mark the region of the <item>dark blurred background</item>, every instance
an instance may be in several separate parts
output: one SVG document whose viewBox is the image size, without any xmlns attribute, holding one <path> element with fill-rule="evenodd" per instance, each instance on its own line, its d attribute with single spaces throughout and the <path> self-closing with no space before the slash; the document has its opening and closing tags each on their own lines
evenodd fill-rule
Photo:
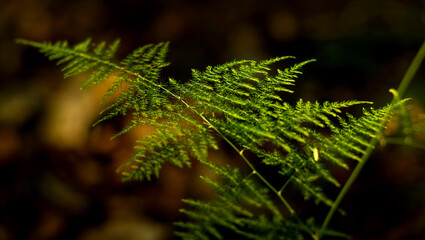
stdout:
<svg viewBox="0 0 425 240">
<path fill-rule="evenodd" d="M 121 39 L 123 43 L 118 55 L 123 56 L 143 44 L 162 41 L 172 41 L 168 60 L 172 63 L 164 72 L 163 78 L 190 79 L 190 68 L 199 69 L 237 59 L 261 59 L 285 55 L 294 55 L 300 61 L 315 57 L 318 61 L 305 67 L 303 76 L 298 80 L 295 95 L 308 100 L 372 100 L 380 107 L 391 99 L 388 88 L 397 88 L 409 64 L 425 37 L 425 0 L 380 0 L 260 1 L 256 0 L 216 1 L 143 1 L 129 0 L 115 1 L 85 0 L 64 1 L 44 0 L 1 0 L 0 8 L 0 239 L 171 239 L 172 222 L 183 218 L 178 209 L 185 206 L 179 200 L 184 197 L 212 198 L 212 194 L 198 179 L 198 174 L 208 174 L 204 168 L 195 164 L 193 169 L 178 169 L 166 166 L 161 173 L 161 178 L 150 182 L 122 183 L 115 169 L 129 157 L 135 140 L 152 130 L 148 126 L 112 141 L 108 140 L 119 128 L 122 122 L 112 121 L 93 128 L 91 124 L 98 118 L 103 87 L 80 91 L 79 86 L 85 75 L 64 80 L 59 68 L 33 49 L 15 44 L 15 38 L 43 41 L 68 40 L 73 44 L 91 36 L 95 41 Z M 336 216 L 331 223 L 331 227 L 350 234 L 356 239 L 425 239 L 425 150 L 388 145 L 375 152 L 342 204 L 348 216 Z M 424 67 L 421 67 L 409 89 L 408 96 L 416 99 L 411 106 L 412 114 L 422 114 L 425 97 Z M 232 158 L 223 152 L 214 152 L 211 157 L 223 160 Z M 350 172 L 338 170 L 334 173 L 344 182 Z M 322 222 L 327 210 L 319 208 L 316 222 Z M 314 209 L 302 209 L 304 202 L 295 202 L 300 212 L 310 212 Z"/>
</svg>

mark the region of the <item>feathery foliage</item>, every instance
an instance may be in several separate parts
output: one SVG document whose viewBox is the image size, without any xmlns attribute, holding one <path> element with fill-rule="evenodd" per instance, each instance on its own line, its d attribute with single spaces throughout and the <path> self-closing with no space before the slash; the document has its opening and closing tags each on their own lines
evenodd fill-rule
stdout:
<svg viewBox="0 0 425 240">
<path fill-rule="evenodd" d="M 304 239 L 307 235 L 317 239 L 317 228 L 309 221 L 305 222 L 299 218 L 283 195 L 289 184 L 297 187 L 304 198 L 333 207 L 334 203 L 321 188 L 326 182 L 339 188 L 340 184 L 327 168 L 332 163 L 348 170 L 348 161 L 363 161 L 375 146 L 372 140 L 380 137 L 380 133 L 396 110 L 405 101 L 399 99 L 380 109 L 364 109 L 361 118 L 343 113 L 344 108 L 372 103 L 354 100 L 339 102 L 311 102 L 300 99 L 294 106 L 285 101 L 301 71 L 301 67 L 315 60 L 302 61 L 282 70 L 273 70 L 271 65 L 294 57 L 278 57 L 259 62 L 248 60 L 230 62 L 203 70 L 192 70 L 192 79 L 182 84 L 172 79 L 165 83 L 159 81 L 161 69 L 168 65 L 165 59 L 169 43 L 150 44 L 139 48 L 118 62 L 112 60 L 119 46 L 119 39 L 108 46 L 104 41 L 96 45 L 89 39 L 74 46 L 69 46 L 67 42 L 41 43 L 23 40 L 17 42 L 38 48 L 51 60 L 63 65 L 65 78 L 87 71 L 92 71 L 82 85 L 82 89 L 93 86 L 112 76 L 116 77 L 114 84 L 105 95 L 104 102 L 122 90 L 102 112 L 103 116 L 95 124 L 120 115 L 131 115 L 131 123 L 123 128 L 116 137 L 142 125 L 150 125 L 156 128 L 155 132 L 137 141 L 134 155 L 118 170 L 123 171 L 124 180 L 141 180 L 159 176 L 161 167 L 167 162 L 180 167 L 191 165 L 191 159 L 196 159 L 211 168 L 219 177 L 220 181 L 204 178 L 217 192 L 217 199 L 210 201 L 184 200 L 192 209 L 182 210 L 188 217 L 188 221 L 175 223 L 179 229 L 176 234 L 184 239 L 224 239 L 223 233 L 231 232 L 249 239 Z M 211 163 L 207 158 L 209 149 L 217 149 L 217 140 L 223 140 L 237 152 L 241 158 L 252 171 L 244 173 L 235 168 Z M 280 180 L 272 182 L 256 170 L 262 165 L 270 167 L 280 176 Z M 345 235 L 325 230 L 321 234 Z M 257 157 L 248 161 L 246 151 Z"/>
<path fill-rule="evenodd" d="M 276 205 L 270 199 L 267 189 L 257 184 L 252 174 L 247 177 L 243 177 L 236 168 L 215 165 L 207 162 L 206 164 L 217 174 L 221 181 L 216 181 L 206 178 L 203 179 L 211 184 L 217 192 L 217 199 L 211 202 L 205 202 L 193 200 L 185 200 L 183 201 L 191 206 L 194 210 L 181 210 L 192 219 L 192 222 L 178 222 L 176 225 L 187 231 L 176 233 L 184 239 L 224 239 L 222 232 L 231 231 L 248 239 L 271 239 L 296 238 L 301 239 L 301 231 L 307 231 L 310 229 L 298 229 L 298 224 L 288 221 L 284 221 L 284 218 Z"/>
</svg>

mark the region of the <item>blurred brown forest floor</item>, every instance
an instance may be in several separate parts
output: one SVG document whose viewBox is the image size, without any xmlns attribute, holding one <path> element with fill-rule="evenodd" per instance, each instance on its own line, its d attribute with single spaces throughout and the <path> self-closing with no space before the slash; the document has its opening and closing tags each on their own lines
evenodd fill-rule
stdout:
<svg viewBox="0 0 425 240">
<path fill-rule="evenodd" d="M 190 68 L 198 69 L 236 59 L 248 58 L 257 60 L 282 55 L 294 55 L 300 60 L 317 58 L 318 62 L 308 65 L 297 84 L 295 95 L 310 100 L 372 100 L 380 106 L 391 99 L 388 88 L 396 88 L 410 62 L 425 36 L 425 1 L 378 0 L 264 1 L 253 0 L 219 1 L 143 1 L 129 0 L 117 1 L 83 0 L 65 1 L 43 0 L 2 0 L 0 7 L 0 239 L 171 239 L 172 222 L 183 217 L 177 212 L 182 206 L 180 199 L 186 197 L 210 198 L 212 194 L 196 177 L 201 173 L 209 174 L 202 167 L 195 164 L 193 169 L 164 168 L 160 179 L 141 183 L 122 183 L 114 170 L 130 156 L 134 140 L 152 130 L 147 127 L 112 141 L 108 140 L 125 121 L 111 121 L 91 129 L 101 107 L 99 103 L 102 88 L 80 91 L 79 86 L 84 76 L 64 80 L 58 68 L 34 50 L 14 44 L 14 38 L 23 38 L 40 41 L 66 39 L 73 43 L 92 37 L 95 41 L 122 38 L 121 57 L 140 45 L 152 42 L 171 41 L 169 60 L 173 64 L 164 71 L 163 78 L 190 79 Z M 330 225 L 359 239 L 425 239 L 425 151 L 390 145 L 377 151 L 344 201 L 342 206 L 349 214 L 344 217 L 336 216 Z M 413 111 L 422 112 L 425 101 L 424 71 L 420 69 L 407 95 L 417 99 Z M 311 207 L 299 211 L 319 214 L 318 223 L 325 216 L 326 210 Z M 224 152 L 217 152 L 212 157 L 223 160 L 232 158 Z M 343 181 L 350 173 L 336 170 L 337 177 Z"/>
</svg>

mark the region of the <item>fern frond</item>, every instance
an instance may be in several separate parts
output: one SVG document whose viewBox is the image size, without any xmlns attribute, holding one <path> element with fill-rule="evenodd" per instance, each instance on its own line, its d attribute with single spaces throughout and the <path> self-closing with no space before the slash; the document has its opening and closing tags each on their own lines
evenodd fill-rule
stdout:
<svg viewBox="0 0 425 240">
<path fill-rule="evenodd" d="M 188 217 L 190 221 L 174 223 L 180 228 L 176 235 L 184 239 L 228 239 L 222 234 L 228 231 L 248 239 L 303 239 L 302 236 L 309 233 L 304 226 L 296 221 L 288 219 L 284 219 L 279 210 L 269 198 L 266 189 L 260 186 L 248 177 L 244 179 L 237 169 L 215 165 L 211 163 L 206 164 L 215 171 L 220 178 L 218 182 L 207 178 L 203 178 L 217 190 L 217 197 L 215 200 L 208 202 L 189 200 L 184 201 L 193 209 L 189 210 L 182 210 Z"/>
<path fill-rule="evenodd" d="M 95 44 L 89 39 L 70 47 L 66 41 L 40 43 L 24 40 L 17 42 L 38 48 L 50 59 L 62 64 L 65 78 L 90 70 L 90 75 L 82 84 L 83 89 L 100 83 L 111 76 L 116 79 L 104 96 L 102 102 L 111 101 L 102 111 L 102 116 L 94 125 L 117 116 L 129 115 L 131 122 L 113 137 L 118 137 L 140 126 L 148 125 L 154 127 L 157 131 L 138 140 L 133 157 L 117 170 L 124 173 L 124 180 L 148 180 L 158 176 L 163 165 L 169 163 L 179 167 L 191 166 L 191 159 L 196 159 L 211 168 L 221 180 L 203 179 L 213 186 L 217 193 L 217 198 L 209 202 L 184 200 L 192 209 L 183 211 L 191 221 L 175 224 L 187 232 L 177 232 L 183 239 L 224 239 L 223 231 L 229 231 L 249 239 L 301 239 L 306 235 L 313 236 L 315 226 L 302 223 L 283 197 L 284 191 L 289 184 L 295 185 L 303 197 L 331 207 L 332 213 L 339 206 L 326 196 L 321 185 L 325 182 L 340 186 L 328 169 L 329 162 L 348 169 L 348 161 L 361 161 L 368 156 L 373 145 L 370 141 L 379 137 L 378 133 L 405 100 L 400 99 L 380 109 L 363 110 L 363 116 L 357 117 L 343 113 L 344 108 L 371 103 L 357 100 L 338 102 L 312 102 L 300 100 L 293 106 L 285 100 L 304 66 L 314 60 L 303 61 L 281 70 L 272 71 L 271 65 L 294 57 L 278 57 L 258 62 L 251 60 L 234 61 L 213 67 L 209 66 L 202 71 L 192 69 L 192 80 L 182 84 L 170 78 L 168 82 L 159 82 L 161 70 L 169 64 L 165 60 L 168 49 L 168 42 L 146 45 L 137 49 L 118 62 L 113 60 L 119 45 L 119 39 L 109 45 L 104 42 Z M 253 171 L 246 178 L 238 169 L 216 165 L 207 160 L 208 149 L 218 149 L 215 136 L 220 136 L 233 148 Z M 280 174 L 273 185 L 255 169 L 259 165 L 267 165 Z M 284 217 L 282 211 L 272 198 L 273 194 L 285 205 L 291 216 Z M 253 164 L 243 155 L 243 151 L 248 151 L 257 157 Z"/>
<path fill-rule="evenodd" d="M 141 180 L 145 179 L 150 180 L 152 176 L 159 177 L 159 171 L 165 163 L 170 163 L 178 167 L 191 166 L 191 158 L 205 162 L 207 158 L 208 149 L 218 149 L 215 138 L 210 134 L 206 128 L 199 128 L 187 125 L 183 126 L 181 122 L 171 122 L 165 121 L 153 122 L 151 119 L 151 125 L 158 129 L 156 133 L 151 134 L 137 141 L 133 157 L 128 160 L 127 163 L 120 167 L 117 171 L 123 171 L 124 180 Z M 133 125 L 144 125 L 140 122 Z"/>
<path fill-rule="evenodd" d="M 363 109 L 364 115 L 359 119 L 347 114 L 349 119 L 348 123 L 340 118 L 343 128 L 336 131 L 334 133 L 330 138 L 323 138 L 320 147 L 323 158 L 330 160 L 330 161 L 338 163 L 343 161 L 342 159 L 347 158 L 360 161 L 365 153 L 368 147 L 375 147 L 370 145 L 370 140 L 373 138 L 378 138 L 377 133 L 379 129 L 384 128 L 386 123 L 392 115 L 396 112 L 396 108 L 400 106 L 403 102 L 403 101 L 390 104 L 380 109 L 375 109 L 371 108 L 370 110 Z"/>
<path fill-rule="evenodd" d="M 48 56 L 50 60 L 57 60 L 59 64 L 64 64 L 63 70 L 66 78 L 87 71 L 92 71 L 88 78 L 82 83 L 82 89 L 98 84 L 113 74 L 116 78 L 113 85 L 108 90 L 103 99 L 104 102 L 126 84 L 126 87 L 111 104 L 105 107 L 102 111 L 103 116 L 94 125 L 117 116 L 131 113 L 132 119 L 130 124 L 122 129 L 115 137 L 123 134 L 139 126 L 148 124 L 157 128 L 158 132 L 138 142 L 134 156 L 121 168 L 130 167 L 131 171 L 125 173 L 125 179 L 150 179 L 152 175 L 158 175 L 163 163 L 169 162 L 178 166 L 190 165 L 189 157 L 205 158 L 207 149 L 216 146 L 212 136 L 207 134 L 203 125 L 193 125 L 194 120 L 191 123 L 193 127 L 189 128 L 180 124 L 170 124 L 170 122 L 188 121 L 186 117 L 182 117 L 186 108 L 171 102 L 169 96 L 170 91 L 159 83 L 159 75 L 162 68 L 168 65 L 165 59 L 168 49 L 168 43 L 150 44 L 140 48 L 131 53 L 120 62 L 116 62 L 112 59 L 119 46 L 119 39 L 108 46 L 104 41 L 97 44 L 92 43 L 90 38 L 72 47 L 65 41 L 40 43 L 24 40 L 17 40 L 17 42 L 39 48 L 41 52 Z M 192 137 L 185 138 L 186 134 Z M 166 146 L 168 144 L 173 145 L 173 147 Z M 168 123 L 162 120 L 167 119 Z"/>
<path fill-rule="evenodd" d="M 117 40 L 113 43 L 105 50 L 105 42 L 102 42 L 93 48 L 92 40 L 89 38 L 71 48 L 66 41 L 59 41 L 55 43 L 46 42 L 41 43 L 18 39 L 17 42 L 39 48 L 41 52 L 45 54 L 50 60 L 57 60 L 57 64 L 66 64 L 62 69 L 64 72 L 65 77 L 70 77 L 95 68 L 99 68 L 92 73 L 82 85 L 82 89 L 91 86 L 100 82 L 107 78 L 112 72 L 118 69 L 110 61 L 113 57 L 119 46 L 119 40 Z"/>
<path fill-rule="evenodd" d="M 247 150 L 261 157 L 263 163 L 268 164 L 272 162 L 280 168 L 280 172 L 284 175 L 289 174 L 304 193 L 307 198 L 311 197 L 330 206 L 333 202 L 327 198 L 319 187 L 309 180 L 311 175 L 317 175 L 339 187 L 339 184 L 324 167 L 313 158 L 311 149 L 316 148 L 321 155 L 326 156 L 331 155 L 327 158 L 347 169 L 346 159 L 358 157 L 349 151 L 345 152 L 345 159 L 338 158 L 316 147 L 317 143 L 327 140 L 328 136 L 318 133 L 310 127 L 306 127 L 305 123 L 311 123 L 320 128 L 325 128 L 333 132 L 339 132 L 340 127 L 331 118 L 339 118 L 343 108 L 370 103 L 365 101 L 325 102 L 323 104 L 299 101 L 294 108 L 282 99 L 281 92 L 291 93 L 290 88 L 300 73 L 300 68 L 313 60 L 305 61 L 294 65 L 283 70 L 277 70 L 276 75 L 271 75 L 269 65 L 291 57 L 281 57 L 268 60 L 258 63 L 254 61 L 236 61 L 214 67 L 207 67 L 205 71 L 192 70 L 193 81 L 186 83 L 184 95 L 197 101 L 197 107 L 210 115 L 209 121 L 214 125 L 225 135 Z M 268 152 L 263 150 L 265 146 L 273 147 L 276 151 Z M 224 116 L 218 118 L 213 116 Z M 345 143 L 350 146 L 350 142 Z"/>
</svg>

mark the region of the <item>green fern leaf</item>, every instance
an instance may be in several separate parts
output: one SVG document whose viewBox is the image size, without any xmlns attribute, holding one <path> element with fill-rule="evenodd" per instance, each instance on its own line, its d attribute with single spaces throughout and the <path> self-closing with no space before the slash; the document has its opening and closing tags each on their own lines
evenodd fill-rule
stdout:
<svg viewBox="0 0 425 240">
<path fill-rule="evenodd" d="M 179 222 L 174 224 L 184 231 L 178 231 L 177 235 L 184 239 L 227 239 L 223 232 L 229 231 L 244 237 L 244 239 L 302 239 L 303 234 L 310 233 L 298 222 L 283 218 L 277 206 L 269 199 L 267 189 L 259 186 L 251 179 L 242 177 L 237 169 L 219 166 L 211 163 L 205 163 L 216 172 L 222 182 L 218 182 L 207 178 L 203 178 L 216 189 L 218 195 L 216 200 L 209 202 L 187 200 L 183 201 L 190 206 L 194 210 L 182 210 L 188 217 L 191 220 L 187 222 Z M 261 214 L 254 214 L 254 212 L 261 212 Z M 293 236 L 297 238 L 289 238 Z"/>
<path fill-rule="evenodd" d="M 382 108 L 365 110 L 360 118 L 343 113 L 344 108 L 371 103 L 366 101 L 314 102 L 300 100 L 293 106 L 286 100 L 287 94 L 293 93 L 292 89 L 303 67 L 314 60 L 303 61 L 281 70 L 272 71 L 272 65 L 295 57 L 278 57 L 258 62 L 251 60 L 234 61 L 213 67 L 209 66 L 202 71 L 192 69 L 192 79 L 182 84 L 171 78 L 165 83 L 159 81 L 162 69 L 170 64 L 165 61 L 169 43 L 148 44 L 137 49 L 118 62 L 112 60 L 119 47 L 119 39 L 109 45 L 104 42 L 96 44 L 88 39 L 72 47 L 65 41 L 39 43 L 25 40 L 17 40 L 17 42 L 38 48 L 50 59 L 62 64 L 65 78 L 90 70 L 90 76 L 81 84 L 84 89 L 100 83 L 111 76 L 115 80 L 104 96 L 102 102 L 111 101 L 101 112 L 103 116 L 94 125 L 115 117 L 127 115 L 131 122 L 113 137 L 118 137 L 140 126 L 148 125 L 156 128 L 155 132 L 138 140 L 134 154 L 119 170 L 124 176 L 123 180 L 148 180 L 159 176 L 162 165 L 169 163 L 179 167 L 190 166 L 193 158 L 213 169 L 220 181 L 204 178 L 218 193 L 213 201 L 184 200 L 190 209 L 182 210 L 188 217 L 189 221 L 176 223 L 180 230 L 175 234 L 185 239 L 224 239 L 226 231 L 250 239 L 302 239 L 306 236 L 313 236 L 317 229 L 311 222 L 304 223 L 296 217 L 295 211 L 283 197 L 288 185 L 292 184 L 307 199 L 330 206 L 335 203 L 323 192 L 323 182 L 341 186 L 328 169 L 329 163 L 348 169 L 348 161 L 362 161 L 372 147 L 371 139 L 376 139 L 388 120 L 406 100 L 399 100 Z M 221 138 L 235 150 L 253 172 L 247 175 L 235 168 L 219 166 L 208 161 L 208 150 L 217 148 L 216 136 Z M 261 165 L 266 165 L 280 174 L 272 184 L 256 169 Z M 290 216 L 285 216 L 276 198 L 290 211 Z M 245 156 L 244 151 L 256 157 L 251 163 Z M 343 236 L 327 229 L 324 233 Z"/>
</svg>

